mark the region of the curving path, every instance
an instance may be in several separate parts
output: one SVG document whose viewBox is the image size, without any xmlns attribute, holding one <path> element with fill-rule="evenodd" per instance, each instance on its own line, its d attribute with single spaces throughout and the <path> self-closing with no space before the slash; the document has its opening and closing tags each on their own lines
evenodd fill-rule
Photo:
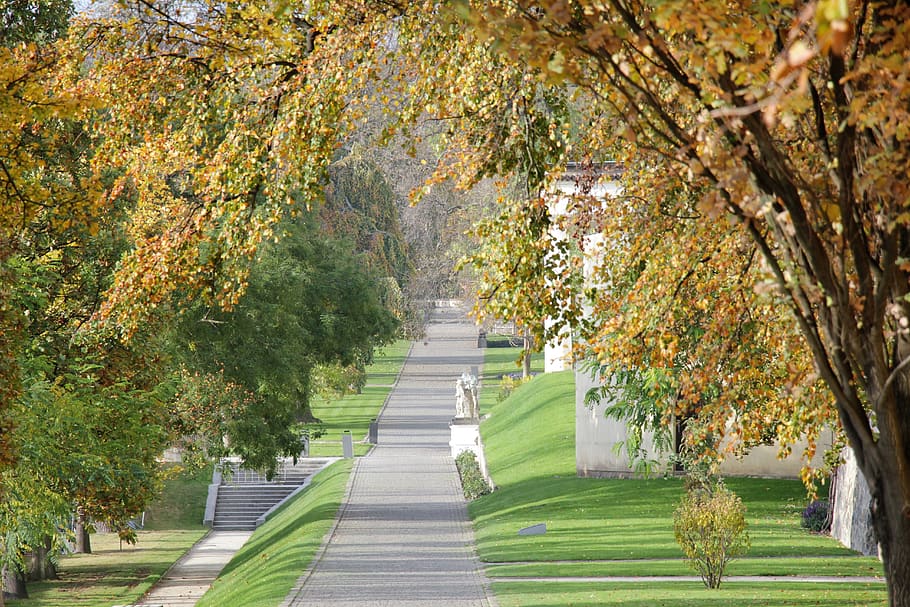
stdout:
<svg viewBox="0 0 910 607">
<path fill-rule="evenodd" d="M 313 606 L 420 606 L 475 607 L 495 605 L 473 547 L 473 534 L 449 449 L 449 423 L 454 413 L 454 382 L 461 373 L 482 365 L 482 350 L 477 349 L 477 332 L 461 308 L 436 309 L 428 326 L 426 342 L 416 342 L 379 421 L 378 447 L 356 463 L 345 501 L 333 532 L 311 569 L 305 573 L 284 602 L 284 607 Z"/>
</svg>

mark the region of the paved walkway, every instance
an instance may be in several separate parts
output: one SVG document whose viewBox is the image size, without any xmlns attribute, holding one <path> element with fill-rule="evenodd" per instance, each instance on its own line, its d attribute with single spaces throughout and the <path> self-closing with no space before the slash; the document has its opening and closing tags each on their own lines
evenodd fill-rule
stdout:
<svg viewBox="0 0 910 607">
<path fill-rule="evenodd" d="M 427 343 L 416 343 L 379 421 L 378 446 L 355 466 L 348 494 L 329 542 L 283 603 L 285 607 L 340 606 L 480 607 L 494 605 L 483 572 L 473 550 L 473 534 L 449 449 L 449 423 L 454 413 L 454 381 L 461 373 L 482 365 L 482 350 L 476 348 L 477 333 L 461 309 L 437 309 L 427 329 Z"/>
<path fill-rule="evenodd" d="M 171 567 L 168 571 L 136 605 L 152 607 L 192 607 L 197 603 L 223 568 L 243 545 L 251 535 L 252 531 L 211 531 Z"/>
</svg>

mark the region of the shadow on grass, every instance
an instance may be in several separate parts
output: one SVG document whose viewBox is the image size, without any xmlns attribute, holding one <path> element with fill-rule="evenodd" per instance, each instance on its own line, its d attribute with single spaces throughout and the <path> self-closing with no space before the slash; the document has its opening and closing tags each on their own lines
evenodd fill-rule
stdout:
<svg viewBox="0 0 910 607">
<path fill-rule="evenodd" d="M 570 477 L 537 476 L 502 486 L 496 492 L 469 503 L 469 511 L 474 522 L 480 557 L 486 562 L 652 558 L 673 558 L 681 556 L 673 535 L 672 516 L 683 490 L 681 479 L 590 479 Z M 744 497 L 752 545 L 749 556 L 844 556 L 854 554 L 830 538 L 811 534 L 799 528 L 797 516 L 779 503 L 803 491 L 798 484 L 779 490 L 776 479 L 736 479 Z M 547 534 L 539 536 L 517 536 L 517 530 L 542 521 L 548 524 Z"/>
</svg>

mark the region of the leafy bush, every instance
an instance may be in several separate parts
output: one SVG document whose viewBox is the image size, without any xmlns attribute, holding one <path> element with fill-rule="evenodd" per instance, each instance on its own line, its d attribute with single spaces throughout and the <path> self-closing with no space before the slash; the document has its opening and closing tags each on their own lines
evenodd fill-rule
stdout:
<svg viewBox="0 0 910 607">
<path fill-rule="evenodd" d="M 802 527 L 814 532 L 828 532 L 830 528 L 829 512 L 830 508 L 829 502 L 825 500 L 815 500 L 808 505 L 802 514 Z"/>
<path fill-rule="evenodd" d="M 530 381 L 531 377 L 523 378 L 518 374 L 508 374 L 502 376 L 500 381 L 499 390 L 497 396 L 497 402 L 502 402 L 508 398 L 516 388 L 529 381 Z"/>
<path fill-rule="evenodd" d="M 490 493 L 491 489 L 482 474 L 476 457 L 473 452 L 468 450 L 460 453 L 455 460 L 460 477 L 464 494 L 467 499 L 472 500 L 476 498 Z"/>
<path fill-rule="evenodd" d="M 726 565 L 736 557 L 745 553 L 751 545 L 746 529 L 745 508 L 740 498 L 719 481 L 708 487 L 702 485 L 689 490 L 674 513 L 674 531 L 676 539 L 686 556 L 689 565 L 697 571 L 708 588 L 719 588 Z"/>
</svg>

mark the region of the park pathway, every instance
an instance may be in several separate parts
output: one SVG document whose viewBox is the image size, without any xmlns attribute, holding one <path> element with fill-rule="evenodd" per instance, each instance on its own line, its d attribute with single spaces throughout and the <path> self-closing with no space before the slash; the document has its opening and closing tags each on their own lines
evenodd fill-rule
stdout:
<svg viewBox="0 0 910 607">
<path fill-rule="evenodd" d="M 182 558 L 178 560 L 140 601 L 129 607 L 193 607 L 202 597 L 223 568 L 250 537 L 253 531 L 210 531 L 207 536 L 195 544 Z"/>
<path fill-rule="evenodd" d="M 449 423 L 454 413 L 454 380 L 464 372 L 482 364 L 482 350 L 477 348 L 477 332 L 461 308 L 436 308 L 427 327 L 427 339 L 414 346 L 379 421 L 378 446 L 367 456 L 358 460 L 338 519 L 326 545 L 283 603 L 284 607 L 342 606 L 477 607 L 494 605 L 482 570 L 473 550 L 473 534 L 449 449 Z"/>
</svg>

